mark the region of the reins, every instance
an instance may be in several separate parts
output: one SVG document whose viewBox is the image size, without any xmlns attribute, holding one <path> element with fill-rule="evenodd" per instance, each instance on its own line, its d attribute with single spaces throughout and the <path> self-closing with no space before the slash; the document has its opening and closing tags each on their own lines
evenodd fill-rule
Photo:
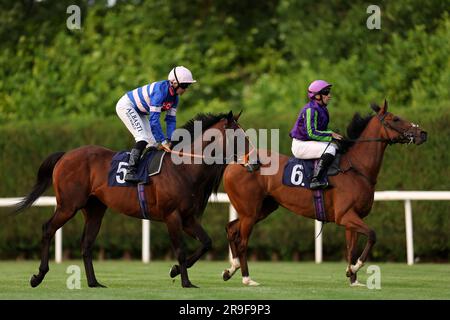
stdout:
<svg viewBox="0 0 450 320">
<path fill-rule="evenodd" d="M 354 142 L 356 143 L 361 142 L 384 142 L 390 145 L 398 142 L 399 138 L 407 138 L 411 141 L 408 143 L 412 143 L 413 139 L 412 137 L 408 137 L 406 134 L 409 128 L 402 131 L 392 126 L 384 121 L 387 114 L 387 112 L 381 117 L 377 116 L 381 123 L 383 127 L 388 138 L 372 138 L 358 139 L 345 139 L 345 141 Z M 345 174 L 347 172 L 353 169 L 356 173 L 364 177 L 372 186 L 376 185 L 377 181 L 374 181 L 370 178 L 364 174 L 359 169 L 355 167 L 351 160 L 349 155 L 347 160 L 349 163 L 350 167 L 345 170 L 340 171 Z M 391 138 L 387 129 L 388 128 L 395 131 L 401 135 L 395 139 L 395 140 Z M 410 126 L 413 127 L 413 125 Z"/>
<path fill-rule="evenodd" d="M 250 156 L 256 149 L 248 137 L 245 133 L 244 129 L 235 121 L 238 128 L 242 130 L 246 139 L 251 147 L 250 151 L 243 156 L 243 161 L 242 165 L 247 166 L 249 165 L 249 158 Z M 195 153 L 182 152 L 171 150 L 166 150 L 166 152 L 175 154 L 181 156 L 185 156 L 204 159 L 210 159 L 214 160 L 218 158 L 212 157 L 207 157 L 204 155 L 195 154 Z M 235 157 L 236 157 L 236 161 L 239 161 L 238 155 L 235 152 L 234 154 L 227 157 L 222 158 L 225 162 L 223 163 L 228 163 L 229 160 Z"/>
</svg>

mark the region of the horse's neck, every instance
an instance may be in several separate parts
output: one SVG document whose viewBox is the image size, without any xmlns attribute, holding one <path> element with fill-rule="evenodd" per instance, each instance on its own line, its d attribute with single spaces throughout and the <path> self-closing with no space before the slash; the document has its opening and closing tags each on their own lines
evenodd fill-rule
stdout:
<svg viewBox="0 0 450 320">
<path fill-rule="evenodd" d="M 188 173 L 192 186 L 207 185 L 213 183 L 218 179 L 220 179 L 226 164 L 209 164 L 205 163 L 205 159 L 202 159 L 201 163 L 198 163 L 199 159 L 197 156 L 204 155 L 204 151 L 207 145 L 211 143 L 210 141 L 205 141 L 202 135 L 195 140 L 198 142 L 193 142 L 190 146 L 191 154 L 196 156 L 192 156 L 189 163 L 178 166 L 178 169 L 182 172 Z M 197 139 L 201 139 L 201 151 L 199 151 L 196 145 L 200 142 Z M 201 154 L 197 153 L 201 152 Z"/>
<path fill-rule="evenodd" d="M 372 181 L 375 182 L 379 173 L 387 144 L 387 142 L 356 142 L 347 153 L 347 156 L 355 169 L 359 171 Z M 359 139 L 363 140 L 366 139 L 372 139 L 381 138 L 381 124 L 375 116 L 369 123 L 362 133 Z"/>
</svg>

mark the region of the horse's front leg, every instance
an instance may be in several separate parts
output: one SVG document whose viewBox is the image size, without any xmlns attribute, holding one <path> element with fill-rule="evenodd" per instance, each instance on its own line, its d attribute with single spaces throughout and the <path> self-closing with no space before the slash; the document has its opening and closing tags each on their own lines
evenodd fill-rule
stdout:
<svg viewBox="0 0 450 320">
<path fill-rule="evenodd" d="M 239 218 L 228 223 L 226 227 L 227 237 L 229 242 L 229 246 L 231 251 L 232 258 L 230 262 L 231 264 L 230 268 L 224 270 L 222 274 L 223 280 L 226 281 L 230 279 L 240 267 L 239 255 L 238 255 L 236 242 L 237 244 L 239 241 Z"/>
<path fill-rule="evenodd" d="M 211 239 L 207 233 L 200 224 L 195 217 L 191 217 L 183 224 L 183 229 L 188 235 L 197 240 L 201 241 L 201 246 L 191 255 L 186 259 L 186 265 L 188 269 L 195 264 L 205 253 L 211 249 L 212 243 Z M 170 277 L 175 278 L 180 272 L 180 265 L 173 265 L 170 271 Z"/>
<path fill-rule="evenodd" d="M 187 266 L 186 252 L 184 246 L 182 238 L 182 227 L 183 229 L 182 219 L 178 211 L 174 211 L 165 218 L 165 221 L 171 241 L 174 252 L 179 264 L 179 270 L 181 277 L 182 287 L 189 288 L 193 287 L 198 288 L 191 283 L 188 277 Z"/>
<path fill-rule="evenodd" d="M 347 252 L 349 264 L 347 268 L 346 273 L 350 280 L 351 285 L 357 285 L 359 284 L 356 279 L 356 274 L 365 263 L 370 252 L 372 248 L 376 241 L 376 236 L 374 231 L 369 228 L 357 214 L 357 213 L 353 211 L 348 211 L 342 218 L 339 224 L 344 225 L 346 229 L 347 246 L 348 250 Z M 364 249 L 362 254 L 357 260 L 355 264 L 352 264 L 356 257 L 356 251 L 357 233 L 361 233 L 367 235 L 367 241 Z"/>
<path fill-rule="evenodd" d="M 359 234 L 356 232 L 346 229 L 346 233 L 347 253 L 347 257 L 348 265 L 346 271 L 346 276 L 350 278 L 350 285 L 355 286 L 359 285 L 359 282 L 357 280 L 357 272 L 353 273 L 352 270 L 352 265 L 354 269 L 354 267 L 357 259 L 357 242 Z"/>
</svg>

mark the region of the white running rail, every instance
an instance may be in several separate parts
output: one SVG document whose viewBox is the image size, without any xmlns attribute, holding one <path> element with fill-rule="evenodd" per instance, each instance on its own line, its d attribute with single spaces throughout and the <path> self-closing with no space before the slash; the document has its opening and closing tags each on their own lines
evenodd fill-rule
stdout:
<svg viewBox="0 0 450 320">
<path fill-rule="evenodd" d="M 414 265 L 413 231 L 412 208 L 411 201 L 426 200 L 434 201 L 439 200 L 450 200 L 450 191 L 377 191 L 375 194 L 375 201 L 404 201 L 405 213 L 407 263 L 407 265 Z M 147 264 L 151 259 L 150 252 L 150 220 L 142 220 L 142 261 Z M 315 220 L 315 259 L 316 263 L 322 263 L 322 234 L 318 235 L 321 228 L 321 223 Z M 58 263 L 62 262 L 62 227 L 55 233 L 55 261 Z M 40 197 L 32 206 L 56 206 L 56 201 L 54 197 Z M 216 195 L 212 195 L 209 201 L 215 203 L 229 203 L 229 199 L 226 193 L 219 193 Z M 22 198 L 0 198 L 0 207 L 8 207 L 13 206 L 19 202 Z M 237 212 L 230 203 L 229 208 L 229 220 L 231 221 L 237 218 Z"/>
</svg>

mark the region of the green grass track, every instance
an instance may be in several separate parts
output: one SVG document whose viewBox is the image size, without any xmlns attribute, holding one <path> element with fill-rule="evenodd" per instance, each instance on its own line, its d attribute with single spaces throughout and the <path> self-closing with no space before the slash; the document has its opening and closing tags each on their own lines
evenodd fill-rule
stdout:
<svg viewBox="0 0 450 320">
<path fill-rule="evenodd" d="M 0 261 L 0 299 L 111 299 L 194 300 L 198 299 L 229 300 L 272 300 L 276 299 L 291 300 L 316 299 L 399 299 L 403 300 L 420 299 L 450 299 L 450 264 L 419 264 L 412 266 L 400 263 L 367 263 L 358 274 L 360 282 L 365 283 L 372 274 L 366 273 L 368 265 L 379 265 L 381 272 L 381 289 L 369 289 L 365 287 L 350 287 L 344 272 L 346 266 L 344 262 L 329 262 L 319 265 L 309 262 L 250 262 L 250 274 L 253 280 L 258 281 L 261 285 L 257 287 L 247 287 L 241 284 L 240 270 L 227 282 L 222 281 L 221 271 L 230 265 L 225 261 L 200 261 L 189 270 L 190 279 L 199 289 L 181 289 L 179 276 L 173 281 L 167 274 L 173 262 L 167 261 L 156 261 L 146 265 L 138 261 L 95 261 L 94 265 L 98 281 L 109 288 L 88 288 L 82 262 L 75 260 L 59 264 L 51 263 L 49 272 L 41 285 L 36 288 L 31 288 L 29 282 L 30 276 L 38 271 L 39 261 Z M 69 276 L 66 272 L 69 265 L 78 265 L 81 269 L 81 289 L 68 289 L 66 283 Z"/>
</svg>

